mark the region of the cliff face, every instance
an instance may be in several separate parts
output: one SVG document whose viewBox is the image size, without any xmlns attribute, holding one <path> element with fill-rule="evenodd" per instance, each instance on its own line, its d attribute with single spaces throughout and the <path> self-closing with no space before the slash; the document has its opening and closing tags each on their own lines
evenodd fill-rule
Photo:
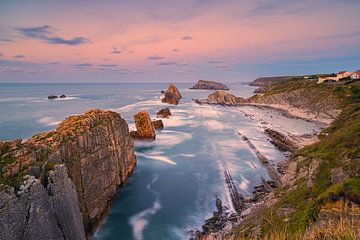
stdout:
<svg viewBox="0 0 360 240">
<path fill-rule="evenodd" d="M 190 89 L 196 89 L 213 90 L 229 90 L 229 89 L 226 85 L 212 81 L 200 80 Z"/>
<path fill-rule="evenodd" d="M 24 220 L 20 220 L 7 214 L 1 214 L 1 224 L 8 227 L 0 228 L 0 236 L 3 234 L 14 235 L 16 230 L 11 226 L 18 226 L 25 233 L 27 228 L 37 230 L 29 233 L 26 238 L 18 236 L 11 239 L 83 239 L 83 233 L 91 234 L 107 210 L 119 187 L 126 181 L 136 164 L 133 141 L 130 136 L 126 122 L 116 113 L 110 111 L 92 110 L 81 115 L 69 117 L 59 124 L 56 130 L 36 135 L 24 143 L 19 142 L 2 142 L 0 145 L 2 161 L 1 172 L 2 170 L 1 181 L 6 187 L 1 192 L 1 201 L 6 208 L 0 208 L 9 213 L 15 211 L 17 205 L 23 206 Z M 23 175 L 31 175 L 32 182 L 25 192 L 20 184 L 24 180 Z M 41 231 L 48 231 L 56 237 L 49 237 Z M 12 194 L 9 186 L 14 186 L 17 192 Z M 6 204 L 8 199 L 12 199 L 13 204 Z M 39 230 L 32 227 L 33 222 Z M 45 218 L 37 214 L 44 214 Z M 37 220 L 42 224 L 36 224 Z M 47 221 L 43 225 L 42 221 Z M 68 233 L 69 237 L 64 232 Z"/>
<path fill-rule="evenodd" d="M 342 100 L 335 95 L 328 91 L 319 88 L 315 86 L 313 88 L 304 86 L 286 91 L 276 92 L 269 91 L 264 94 L 259 94 L 249 99 L 249 102 L 256 104 L 275 105 L 282 106 L 286 108 L 291 108 L 300 109 L 307 112 L 311 116 L 314 118 L 318 118 L 323 119 L 328 122 L 330 122 L 336 118 L 340 114 L 342 105 Z"/>
<path fill-rule="evenodd" d="M 32 176 L 27 175 L 26 179 L 21 186 L 21 192 L 16 195 L 13 189 L 9 188 L 3 189 L 0 193 L 0 239 L 85 239 L 85 234 L 76 191 L 74 184 L 68 176 L 65 165 L 61 164 L 56 166 L 54 170 L 51 170 L 48 180 L 49 184 L 45 187 L 39 180 Z"/>
</svg>

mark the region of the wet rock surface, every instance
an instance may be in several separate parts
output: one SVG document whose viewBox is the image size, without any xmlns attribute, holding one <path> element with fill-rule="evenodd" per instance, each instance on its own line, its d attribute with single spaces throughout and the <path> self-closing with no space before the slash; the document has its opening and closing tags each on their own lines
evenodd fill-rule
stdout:
<svg viewBox="0 0 360 240">
<path fill-rule="evenodd" d="M 212 90 L 229 90 L 229 88 L 225 85 L 217 82 L 204 80 L 200 80 L 191 88 L 189 89 L 195 89 Z"/>
<path fill-rule="evenodd" d="M 151 140 L 155 140 L 156 136 L 155 129 L 150 117 L 148 113 L 144 111 L 140 112 L 139 112 L 134 115 L 134 119 L 136 128 L 136 131 L 133 131 L 130 133 L 132 137 L 136 139 Z"/>
<path fill-rule="evenodd" d="M 182 97 L 179 91 L 175 85 L 171 84 L 170 84 L 166 92 L 165 91 L 164 99 L 163 97 L 162 102 L 176 105 L 180 102 L 179 101 Z"/>
<path fill-rule="evenodd" d="M 297 149 L 297 146 L 287 137 L 283 134 L 279 132 L 269 128 L 267 128 L 266 127 L 265 132 L 271 139 L 271 141 L 270 142 L 276 146 L 280 151 L 288 151 L 292 153 Z"/>
<path fill-rule="evenodd" d="M 167 117 L 171 116 L 171 112 L 169 108 L 165 108 L 160 110 L 156 113 L 156 114 L 158 118 L 169 118 Z"/>
<path fill-rule="evenodd" d="M 159 129 L 163 129 L 164 127 L 163 122 L 160 118 L 160 120 L 156 120 L 152 121 L 152 123 L 154 127 L 156 130 Z"/>
</svg>

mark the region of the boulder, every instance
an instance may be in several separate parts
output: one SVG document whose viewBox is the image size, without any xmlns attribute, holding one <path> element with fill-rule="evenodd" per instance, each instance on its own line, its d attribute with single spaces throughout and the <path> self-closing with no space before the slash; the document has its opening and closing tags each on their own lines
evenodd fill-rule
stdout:
<svg viewBox="0 0 360 240">
<path fill-rule="evenodd" d="M 182 97 L 179 91 L 175 85 L 171 84 L 170 84 L 167 90 L 163 99 L 162 98 L 162 102 L 172 104 L 177 105 L 179 101 Z"/>
<path fill-rule="evenodd" d="M 134 119 L 136 128 L 137 129 L 136 134 L 132 133 L 132 136 L 135 136 L 135 138 L 142 139 L 148 139 L 153 140 L 156 138 L 155 129 L 148 113 L 144 111 L 140 111 L 142 112 L 139 112 L 134 115 Z"/>
<path fill-rule="evenodd" d="M 66 98 L 66 94 L 65 96 L 64 94 L 59 97 L 60 98 Z"/>
<path fill-rule="evenodd" d="M 171 113 L 169 108 L 165 108 L 160 110 L 156 113 L 158 118 L 167 118 L 172 115 L 171 114 Z"/>
<path fill-rule="evenodd" d="M 216 82 L 212 81 L 200 80 L 191 88 L 189 89 L 194 89 L 211 90 L 229 90 L 229 89 L 226 85 Z"/>
<path fill-rule="evenodd" d="M 164 127 L 162 120 L 155 120 L 153 121 L 152 122 L 152 123 L 155 129 L 163 129 Z"/>
<path fill-rule="evenodd" d="M 53 99 L 57 99 L 59 97 L 55 95 L 50 95 L 49 94 L 48 99 L 52 100 Z"/>
</svg>

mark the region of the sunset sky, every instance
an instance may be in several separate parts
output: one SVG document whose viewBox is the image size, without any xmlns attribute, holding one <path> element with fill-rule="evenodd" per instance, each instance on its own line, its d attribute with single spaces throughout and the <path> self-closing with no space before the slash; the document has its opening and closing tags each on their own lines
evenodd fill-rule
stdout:
<svg viewBox="0 0 360 240">
<path fill-rule="evenodd" d="M 204 79 L 227 82 L 246 81 L 262 76 L 335 72 L 342 70 L 355 70 L 360 68 L 360 0 L 307 0 L 303 1 L 285 0 L 144 0 L 93 1 L 89 0 L 70 1 L 0 0 L 0 82 L 193 82 L 199 79 Z"/>
</svg>

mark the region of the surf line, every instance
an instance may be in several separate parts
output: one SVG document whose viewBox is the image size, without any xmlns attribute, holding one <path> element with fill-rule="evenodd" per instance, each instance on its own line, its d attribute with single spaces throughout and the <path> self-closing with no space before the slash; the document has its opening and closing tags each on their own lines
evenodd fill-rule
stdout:
<svg viewBox="0 0 360 240">
<path fill-rule="evenodd" d="M 281 184 L 281 179 L 279 174 L 275 168 L 271 165 L 266 157 L 262 154 L 260 152 L 255 146 L 246 136 L 242 134 L 238 131 L 238 135 L 242 136 L 243 141 L 244 141 L 248 144 L 251 149 L 256 155 L 260 161 L 267 170 L 267 171 L 271 178 L 277 186 L 280 186 Z"/>
</svg>

